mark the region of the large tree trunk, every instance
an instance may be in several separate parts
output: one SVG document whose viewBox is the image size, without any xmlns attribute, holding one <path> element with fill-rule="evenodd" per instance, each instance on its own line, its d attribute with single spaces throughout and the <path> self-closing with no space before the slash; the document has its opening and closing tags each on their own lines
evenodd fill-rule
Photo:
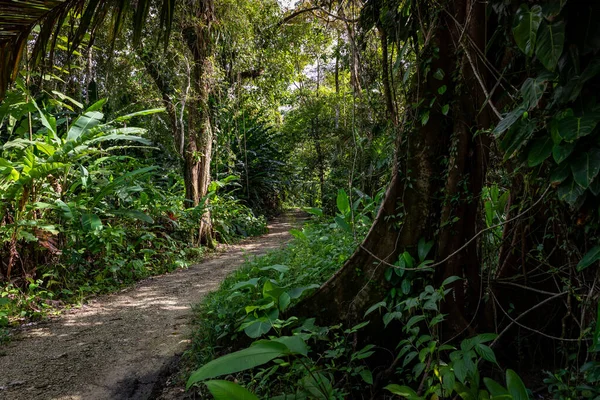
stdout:
<svg viewBox="0 0 600 400">
<path fill-rule="evenodd" d="M 457 252 L 475 233 L 480 193 L 485 175 L 488 146 L 484 137 L 476 134 L 490 126 L 490 119 L 487 107 L 479 112 L 487 99 L 472 70 L 478 65 L 471 65 L 459 41 L 471 36 L 480 47 L 485 34 L 484 4 L 473 0 L 448 1 L 448 11 L 452 16 L 442 13 L 433 38 L 421 54 L 431 56 L 434 48 L 439 49 L 438 58 L 433 55 L 428 76 L 416 76 L 409 104 L 425 98 L 424 105 L 436 96 L 435 104 L 430 108 L 428 121 L 422 118 L 426 109 L 420 108 L 415 115 L 409 115 L 398 139 L 398 164 L 394 166 L 392 178 L 379 212 L 366 238 L 346 264 L 312 296 L 300 303 L 296 308 L 296 315 L 314 316 L 330 324 L 334 321 L 341 321 L 351 325 L 362 320 L 367 308 L 384 297 L 389 288 L 384 278 L 385 270 L 398 259 L 400 252 L 408 251 L 416 257 L 416 246 L 420 238 L 430 240 L 438 233 L 434 258 L 440 261 L 453 253 L 457 254 L 435 268 L 435 280 L 438 285 L 448 276 L 456 275 L 468 279 L 469 285 L 478 287 L 479 268 L 475 241 L 465 249 Z M 477 289 L 465 293 L 463 284 L 455 284 L 456 300 L 449 295 L 449 336 L 459 333 L 467 327 L 467 317 L 462 306 L 472 306 L 478 295 Z M 456 100 L 449 115 L 444 115 L 442 107 Z M 456 85 L 451 79 L 458 65 L 460 85 Z M 444 72 L 442 79 L 432 77 L 439 68 Z M 449 87 L 444 95 L 437 94 L 442 85 Z M 465 20 L 468 25 L 463 34 L 462 26 Z M 443 167 L 443 160 L 448 160 L 447 166 Z M 473 13 L 470 19 L 466 17 L 469 12 Z"/>
<path fill-rule="evenodd" d="M 208 204 L 206 197 L 210 180 L 210 169 L 213 138 L 213 132 L 210 117 L 209 95 L 212 89 L 213 75 L 213 48 L 211 34 L 211 26 L 215 19 L 213 0 L 203 0 L 197 3 L 192 3 L 189 8 L 194 11 L 196 18 L 192 21 L 192 25 L 185 28 L 183 33 L 192 56 L 194 64 L 192 70 L 192 87 L 193 91 L 188 112 L 188 134 L 186 139 L 185 162 L 187 178 L 186 183 L 186 196 L 193 206 L 198 206 L 202 200 Z M 210 212 L 208 208 L 201 219 L 199 233 L 200 241 L 206 244 L 210 247 L 214 247 L 211 229 Z"/>
</svg>

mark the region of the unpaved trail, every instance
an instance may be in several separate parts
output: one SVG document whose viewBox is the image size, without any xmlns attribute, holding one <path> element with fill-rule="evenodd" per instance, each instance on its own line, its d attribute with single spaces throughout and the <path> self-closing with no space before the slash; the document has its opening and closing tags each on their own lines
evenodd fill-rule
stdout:
<svg viewBox="0 0 600 400">
<path fill-rule="evenodd" d="M 281 246 L 291 238 L 289 230 L 297 224 L 302 215 L 298 213 L 289 213 L 269 223 L 269 234 L 227 247 L 225 253 L 187 269 L 148 279 L 122 292 L 97 298 L 84 307 L 66 312 L 59 318 L 24 329 L 7 345 L 0 348 L 0 399 L 19 400 L 50 399 L 54 400 L 147 399 L 159 379 L 161 373 L 177 355 L 187 349 L 191 306 L 198 303 L 206 293 L 217 288 L 222 279 L 241 264 L 248 255 L 259 255 Z"/>
</svg>

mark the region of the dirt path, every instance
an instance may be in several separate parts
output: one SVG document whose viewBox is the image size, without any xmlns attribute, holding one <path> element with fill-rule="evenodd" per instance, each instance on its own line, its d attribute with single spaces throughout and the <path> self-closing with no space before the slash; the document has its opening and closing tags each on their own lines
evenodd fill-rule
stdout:
<svg viewBox="0 0 600 400">
<path fill-rule="evenodd" d="M 186 348 L 188 341 L 188 325 L 192 305 L 198 303 L 206 293 L 217 288 L 223 278 L 242 263 L 248 255 L 259 255 L 281 246 L 291 238 L 289 231 L 295 225 L 300 214 L 292 213 L 273 221 L 269 226 L 269 234 L 228 247 L 225 253 L 188 269 L 148 279 L 127 290 L 99 298 L 80 309 L 72 310 L 55 320 L 25 329 L 15 337 L 13 341 L 0 349 L 0 399 L 17 400 L 50 399 L 54 400 L 135 399 L 146 399 L 159 379 L 159 375 L 172 360 Z"/>
</svg>

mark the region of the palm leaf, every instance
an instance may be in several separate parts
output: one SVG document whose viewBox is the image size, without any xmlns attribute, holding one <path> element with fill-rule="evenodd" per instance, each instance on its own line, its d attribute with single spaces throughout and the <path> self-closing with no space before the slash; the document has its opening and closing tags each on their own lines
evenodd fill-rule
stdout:
<svg viewBox="0 0 600 400">
<path fill-rule="evenodd" d="M 32 52 L 29 58 L 33 66 L 37 64 L 47 55 L 52 59 L 56 41 L 61 27 L 69 15 L 78 17 L 78 29 L 69 35 L 69 51 L 74 51 L 81 43 L 87 32 L 93 30 L 105 21 L 109 15 L 114 16 L 111 21 L 114 41 L 122 27 L 128 10 L 133 10 L 133 28 L 134 45 L 138 44 L 153 0 L 140 0 L 133 2 L 129 0 L 31 0 L 24 1 L 7 0 L 0 0 L 0 69 L 0 101 L 4 99 L 5 92 L 8 87 L 16 78 L 19 66 L 27 41 L 35 26 L 39 26 Z M 154 0 L 159 8 L 161 29 L 165 31 L 165 38 L 169 37 L 173 16 L 174 4 L 176 0 Z"/>
</svg>

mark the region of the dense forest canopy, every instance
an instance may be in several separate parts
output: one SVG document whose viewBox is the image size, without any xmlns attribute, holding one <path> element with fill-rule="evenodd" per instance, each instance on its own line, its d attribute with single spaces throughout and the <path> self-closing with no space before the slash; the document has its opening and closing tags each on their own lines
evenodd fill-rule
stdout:
<svg viewBox="0 0 600 400">
<path fill-rule="evenodd" d="M 192 359 L 190 389 L 216 396 L 253 396 L 248 389 L 265 398 L 387 398 L 393 395 L 411 399 L 600 398 L 600 231 L 600 103 L 600 2 L 583 0 L 324 0 L 285 2 L 270 0 L 11 1 L 0 1 L 0 239 L 0 326 L 41 315 L 51 299 L 69 302 L 75 295 L 108 291 L 144 277 L 187 265 L 217 243 L 265 232 L 265 218 L 290 207 L 302 207 L 315 216 L 314 225 L 298 232 L 284 264 L 249 270 L 247 285 L 232 284 L 236 299 L 218 318 L 207 312 L 203 345 L 222 348 Z M 236 383 L 208 379 L 235 374 Z M 204 307 L 223 307 L 215 300 Z"/>
</svg>

